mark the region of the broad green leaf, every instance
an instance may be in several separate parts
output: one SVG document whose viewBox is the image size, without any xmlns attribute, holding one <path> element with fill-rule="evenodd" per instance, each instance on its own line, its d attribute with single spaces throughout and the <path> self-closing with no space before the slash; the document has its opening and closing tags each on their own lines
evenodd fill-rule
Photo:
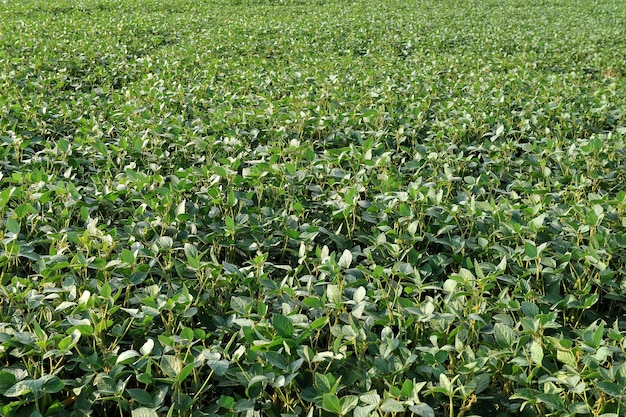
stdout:
<svg viewBox="0 0 626 417">
<path fill-rule="evenodd" d="M 11 187 L 9 188 L 5 188 L 4 190 L 0 191 L 0 209 L 2 209 L 7 203 L 16 189 L 15 187 Z"/>
<path fill-rule="evenodd" d="M 228 409 L 233 409 L 235 404 L 235 400 L 233 397 L 229 396 L 221 395 L 217 402 L 218 405 L 223 408 Z"/>
<path fill-rule="evenodd" d="M 621 397 L 625 394 L 624 393 L 626 390 L 615 383 L 606 381 L 601 381 L 597 383 L 598 388 L 605 393 L 612 396 L 617 397 Z"/>
<path fill-rule="evenodd" d="M 47 375 L 37 380 L 33 381 L 36 382 L 41 381 L 41 384 L 39 390 L 45 393 L 51 394 L 60 392 L 66 386 L 61 379 L 55 375 L 53 376 Z M 40 386 L 37 383 L 33 388 L 33 392 L 37 391 L 35 388 Z"/>
<path fill-rule="evenodd" d="M 183 364 L 181 359 L 173 355 L 163 355 L 161 359 L 161 367 L 166 375 L 171 378 L 177 378 L 183 368 Z"/>
<path fill-rule="evenodd" d="M 121 260 L 126 263 L 129 264 L 134 264 L 135 262 L 135 256 L 133 252 L 127 249 L 123 249 L 120 255 Z"/>
<path fill-rule="evenodd" d="M 246 399 L 242 398 L 237 401 L 234 406 L 233 409 L 238 412 L 243 412 L 250 411 L 254 410 L 255 404 L 253 401 Z"/>
<path fill-rule="evenodd" d="M 215 164 L 217 165 L 214 165 L 214 169 L 217 174 L 218 175 L 223 178 L 227 178 L 228 177 L 228 173 L 227 172 L 224 168 L 219 165 Z"/>
<path fill-rule="evenodd" d="M 380 405 L 380 407 L 381 411 L 385 412 L 398 413 L 403 413 L 405 410 L 404 406 L 398 401 L 394 399 L 390 398 L 386 400 Z"/>
<path fill-rule="evenodd" d="M 330 382 L 328 377 L 324 374 L 320 373 L 316 373 L 315 376 L 316 386 L 321 390 L 324 392 L 330 392 L 332 388 L 332 386 Z"/>
<path fill-rule="evenodd" d="M 339 399 L 335 394 L 325 393 L 322 398 L 322 408 L 327 411 L 332 413 L 341 414 L 341 404 Z"/>
<path fill-rule="evenodd" d="M 341 304 L 342 300 L 341 292 L 340 291 L 338 286 L 333 284 L 331 284 L 327 286 L 326 295 L 327 293 L 327 299 L 332 303 L 336 305 L 337 305 Z"/>
<path fill-rule="evenodd" d="M 341 410 L 341 415 L 345 415 L 354 408 L 355 408 L 358 403 L 358 397 L 355 395 L 347 395 L 340 398 Z"/>
<path fill-rule="evenodd" d="M 13 374 L 8 372 L 0 371 L 0 394 L 3 394 L 3 392 L 12 386 L 16 383 L 16 378 Z"/>
<path fill-rule="evenodd" d="M 116 360 L 116 364 L 125 364 L 133 362 L 135 357 L 141 356 L 140 353 L 134 350 L 128 350 L 123 352 L 118 356 Z"/>
<path fill-rule="evenodd" d="M 440 387 L 444 389 L 448 394 L 452 394 L 453 392 L 453 388 L 452 383 L 447 376 L 443 373 L 441 373 L 439 377 L 439 381 Z"/>
<path fill-rule="evenodd" d="M 530 351 L 531 358 L 536 365 L 541 365 L 543 360 L 544 355 L 542 347 L 535 341 L 531 342 Z"/>
<path fill-rule="evenodd" d="M 15 384 L 6 390 L 3 395 L 6 397 L 17 397 L 22 396 L 31 392 L 31 387 L 24 381 L 20 381 Z"/>
<path fill-rule="evenodd" d="M 364 300 L 364 299 L 366 295 L 366 290 L 363 286 L 359 286 L 355 291 L 353 295 L 353 301 L 354 299 L 355 303 L 359 303 Z"/>
<path fill-rule="evenodd" d="M 533 241 L 526 240 L 524 243 L 524 250 L 525 256 L 529 259 L 536 259 L 538 255 L 538 250 L 536 245 Z"/>
<path fill-rule="evenodd" d="M 557 353 L 557 360 L 561 361 L 562 363 L 566 364 L 575 368 L 577 367 L 577 363 L 576 356 L 570 351 L 562 350 L 558 350 Z"/>
<path fill-rule="evenodd" d="M 593 335 L 593 342 L 595 347 L 597 347 L 601 345 L 603 337 L 604 329 L 604 322 L 600 322 L 597 329 L 595 331 Z"/>
<path fill-rule="evenodd" d="M 149 407 L 153 405 L 152 398 L 148 392 L 144 389 L 136 388 L 131 388 L 126 390 L 131 398 L 139 404 L 143 406 L 147 406 Z"/>
<path fill-rule="evenodd" d="M 20 223 L 12 217 L 9 217 L 6 221 L 6 230 L 9 232 L 16 234 L 16 235 L 20 233 L 20 229 L 21 229 Z"/>
<path fill-rule="evenodd" d="M 434 411 L 428 404 L 424 403 L 419 403 L 409 407 L 409 410 L 418 416 L 423 417 L 435 417 L 435 415 Z"/>
<path fill-rule="evenodd" d="M 413 391 L 414 385 L 412 381 L 407 379 L 403 382 L 401 390 L 401 394 L 406 397 L 411 397 L 413 393 Z"/>
<path fill-rule="evenodd" d="M 575 402 L 577 403 L 573 403 L 568 406 L 568 411 L 575 414 L 588 414 L 590 413 L 590 409 L 589 405 L 584 402 Z"/>
<path fill-rule="evenodd" d="M 110 284 L 107 282 L 102 285 L 100 292 L 100 296 L 106 299 L 107 299 L 111 296 L 112 290 Z"/>
<path fill-rule="evenodd" d="M 338 264 L 341 268 L 346 269 L 350 268 L 353 259 L 351 251 L 347 250 L 344 250 L 338 262 Z"/>
<path fill-rule="evenodd" d="M 513 329 L 506 325 L 501 323 L 496 323 L 494 326 L 494 337 L 497 344 L 500 348 L 511 348 L 515 341 L 515 333 Z"/>
<path fill-rule="evenodd" d="M 184 366 L 181 371 L 177 379 L 179 382 L 183 382 L 193 371 L 194 367 L 194 363 L 193 362 Z"/>
<path fill-rule="evenodd" d="M 228 360 L 223 359 L 221 360 L 208 360 L 207 363 L 212 370 L 214 371 L 217 376 L 223 376 L 227 373 L 230 363 Z"/>
<path fill-rule="evenodd" d="M 381 399 L 379 395 L 376 391 L 373 390 L 359 396 L 360 401 L 367 404 L 376 406 L 380 403 L 380 399 Z"/>
<path fill-rule="evenodd" d="M 155 344 L 153 339 L 147 339 L 140 349 L 140 353 L 145 356 L 150 354 L 151 353 L 153 349 Z"/>
<path fill-rule="evenodd" d="M 544 403 L 550 410 L 554 412 L 561 411 L 565 409 L 564 401 L 558 394 L 544 393 L 540 393 L 536 395 L 536 399 L 540 402 Z"/>
<path fill-rule="evenodd" d="M 474 394 L 479 394 L 486 390 L 489 386 L 491 381 L 491 376 L 488 374 L 478 374 L 471 380 L 466 384 L 466 387 L 471 388 Z"/>
<path fill-rule="evenodd" d="M 131 411 L 131 416 L 134 417 L 158 417 L 159 415 L 154 409 L 142 407 L 138 408 Z"/>
<path fill-rule="evenodd" d="M 284 338 L 291 338 L 294 333 L 294 327 L 292 321 L 287 317 L 281 314 L 274 314 L 272 318 L 272 325 L 275 329 L 277 331 L 278 335 Z"/>
<path fill-rule="evenodd" d="M 357 406 L 353 411 L 353 416 L 356 417 L 369 417 L 373 416 L 372 411 L 376 409 L 377 405 L 370 405 L 366 406 Z"/>
</svg>

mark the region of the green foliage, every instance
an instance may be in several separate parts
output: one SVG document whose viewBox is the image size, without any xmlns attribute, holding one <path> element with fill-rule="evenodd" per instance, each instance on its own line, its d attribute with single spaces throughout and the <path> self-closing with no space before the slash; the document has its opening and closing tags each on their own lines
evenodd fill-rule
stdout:
<svg viewBox="0 0 626 417">
<path fill-rule="evenodd" d="M 455 1 L 248 1 L 0 1 L 0 416 L 393 416 L 616 416 L 626 414 L 626 219 L 626 85 L 624 68 L 626 7 L 619 2 Z"/>
</svg>

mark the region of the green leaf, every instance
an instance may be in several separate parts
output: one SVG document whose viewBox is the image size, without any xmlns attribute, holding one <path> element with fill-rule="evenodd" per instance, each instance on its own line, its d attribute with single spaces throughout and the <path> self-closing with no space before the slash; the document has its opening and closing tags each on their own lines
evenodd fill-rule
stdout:
<svg viewBox="0 0 626 417">
<path fill-rule="evenodd" d="M 310 328 L 311 330 L 315 330 L 320 328 L 324 326 L 328 323 L 328 318 L 327 316 L 323 316 L 316 319 L 310 324 Z"/>
<path fill-rule="evenodd" d="M 491 380 L 491 376 L 488 374 L 480 374 L 475 376 L 472 380 L 469 381 L 466 386 L 471 389 L 475 394 L 479 394 L 484 391 L 489 387 Z"/>
<path fill-rule="evenodd" d="M 331 391 L 332 387 L 331 383 L 329 379 L 325 374 L 317 373 L 315 375 L 316 386 L 322 391 L 327 393 Z"/>
<path fill-rule="evenodd" d="M 138 408 L 131 411 L 131 416 L 134 417 L 159 417 L 158 413 L 153 409 L 142 407 Z"/>
<path fill-rule="evenodd" d="M 347 250 L 344 250 L 338 262 L 338 264 L 341 268 L 346 269 L 350 268 L 353 259 L 351 251 Z"/>
<path fill-rule="evenodd" d="M 138 388 L 132 388 L 126 390 L 131 398 L 136 402 L 141 405 L 146 406 L 152 406 L 153 404 L 152 398 L 146 390 Z"/>
<path fill-rule="evenodd" d="M 12 188 L 6 188 L 2 191 L 0 193 L 0 209 L 2 209 L 8 202 L 16 188 L 14 187 L 10 187 Z"/>
<path fill-rule="evenodd" d="M 603 337 L 604 331 L 604 322 L 600 322 L 597 329 L 595 331 L 593 335 L 593 343 L 595 347 L 599 347 L 601 345 Z"/>
<path fill-rule="evenodd" d="M 612 396 L 617 397 L 622 397 L 624 394 L 624 389 L 617 384 L 612 382 L 604 381 L 602 381 L 597 383 L 598 388 L 605 393 Z"/>
<path fill-rule="evenodd" d="M 221 359 L 223 360 L 208 360 L 207 363 L 212 370 L 213 368 L 213 370 L 217 376 L 224 376 L 228 371 L 228 367 L 229 369 L 230 362 L 227 360 Z"/>
<path fill-rule="evenodd" d="M 177 378 L 181 371 L 183 366 L 182 360 L 174 355 L 163 355 L 161 359 L 161 367 L 166 375 L 171 378 Z M 207 360 L 208 365 L 210 365 Z"/>
<path fill-rule="evenodd" d="M 147 339 L 140 349 L 140 353 L 145 356 L 150 354 L 152 351 L 154 347 L 154 340 L 152 339 Z"/>
<path fill-rule="evenodd" d="M 5 391 L 16 383 L 16 378 L 13 374 L 8 372 L 0 371 L 0 394 L 3 394 L 4 392 Z"/>
<path fill-rule="evenodd" d="M 20 233 L 20 229 L 21 229 L 20 223 L 12 217 L 9 217 L 6 221 L 6 230 L 9 232 L 16 234 L 16 235 Z"/>
<path fill-rule="evenodd" d="M 302 301 L 304 305 L 305 305 L 310 308 L 323 308 L 324 306 L 322 302 L 319 297 L 307 297 Z"/>
<path fill-rule="evenodd" d="M 358 403 L 358 397 L 355 395 L 347 395 L 340 398 L 341 410 L 341 415 L 345 415 L 354 408 L 355 408 Z"/>
<path fill-rule="evenodd" d="M 275 329 L 277 331 L 278 335 L 284 338 L 291 338 L 294 333 L 294 327 L 292 321 L 287 317 L 281 314 L 274 314 L 272 318 L 272 325 Z"/>
<path fill-rule="evenodd" d="M 177 379 L 178 382 L 183 382 L 192 372 L 194 368 L 194 363 L 192 362 L 183 367 Z"/>
<path fill-rule="evenodd" d="M 187 258 L 197 258 L 198 256 L 198 250 L 195 244 L 185 243 L 184 246 L 184 251 Z"/>
<path fill-rule="evenodd" d="M 367 404 L 377 406 L 380 402 L 380 395 L 374 390 L 373 390 L 359 396 L 360 401 Z"/>
<path fill-rule="evenodd" d="M 235 230 L 235 224 L 234 219 L 230 216 L 226 216 L 225 219 L 225 225 L 227 230 Z"/>
<path fill-rule="evenodd" d="M 550 411 L 554 412 L 561 411 L 565 409 L 564 401 L 560 396 L 556 394 L 546 393 L 539 393 L 536 397 L 537 401 L 543 403 L 547 406 Z"/>
<path fill-rule="evenodd" d="M 247 399 L 242 398 L 237 401 L 234 406 L 234 411 L 241 412 L 249 411 L 254 410 L 254 406 L 255 404 L 254 402 Z"/>
<path fill-rule="evenodd" d="M 409 410 L 418 416 L 423 417 L 435 417 L 435 415 L 434 411 L 428 404 L 424 403 L 419 403 L 409 407 Z"/>
<path fill-rule="evenodd" d="M 537 390 L 525 388 L 519 388 L 515 390 L 515 392 L 511 395 L 510 399 L 521 399 L 533 402 L 533 403 L 536 402 L 539 393 Z"/>
<path fill-rule="evenodd" d="M 135 257 L 134 253 L 130 250 L 126 249 L 123 249 L 120 255 L 121 260 L 126 263 L 131 265 L 135 263 Z"/>
<path fill-rule="evenodd" d="M 524 250 L 525 256 L 529 259 L 536 259 L 538 255 L 538 250 L 536 245 L 533 241 L 526 240 L 524 243 Z"/>
<path fill-rule="evenodd" d="M 41 381 L 40 391 L 46 393 L 51 394 L 60 392 L 66 386 L 61 379 L 55 375 L 55 376 L 47 375 L 35 381 Z M 37 391 L 36 389 L 33 389 L 33 393 Z"/>
<path fill-rule="evenodd" d="M 100 292 L 100 296 L 106 299 L 107 299 L 111 296 L 112 290 L 110 284 L 107 282 L 102 285 Z"/>
<path fill-rule="evenodd" d="M 588 404 L 584 402 L 575 402 L 577 403 L 573 403 L 568 406 L 568 411 L 573 414 L 589 414 L 590 410 L 590 408 Z"/>
<path fill-rule="evenodd" d="M 327 293 L 327 299 L 332 303 L 336 305 L 340 305 L 342 302 L 342 298 L 341 293 L 338 286 L 333 284 L 331 284 L 327 286 L 326 295 Z"/>
<path fill-rule="evenodd" d="M 577 363 L 576 356 L 570 351 L 562 350 L 558 350 L 557 353 L 557 359 L 563 363 L 571 366 L 575 368 L 577 367 Z"/>
<path fill-rule="evenodd" d="M 446 393 L 451 394 L 453 393 L 453 388 L 452 383 L 447 376 L 443 373 L 442 372 L 439 376 L 439 381 L 440 387 L 444 389 Z"/>
<path fill-rule="evenodd" d="M 544 355 L 542 347 L 537 343 L 538 342 L 533 341 L 530 347 L 530 352 L 531 358 L 536 365 L 541 365 L 543 360 Z"/>
<path fill-rule="evenodd" d="M 322 408 L 327 411 L 332 413 L 341 414 L 341 404 L 339 399 L 336 395 L 327 393 L 322 396 Z"/>
<path fill-rule="evenodd" d="M 228 176 L 226 169 L 217 164 L 215 164 L 214 167 L 216 174 L 223 178 L 227 178 Z"/>
<path fill-rule="evenodd" d="M 494 337 L 497 345 L 501 348 L 511 348 L 515 341 L 515 333 L 513 329 L 506 325 L 502 323 L 496 323 L 494 326 Z"/>
<path fill-rule="evenodd" d="M 116 364 L 127 364 L 133 362 L 135 357 L 141 356 L 140 353 L 134 350 L 128 350 L 123 352 L 118 356 L 116 360 Z"/>
<path fill-rule="evenodd" d="M 20 381 L 15 384 L 5 391 L 3 395 L 6 397 L 17 397 L 25 395 L 31 392 L 31 387 L 24 381 Z"/>
<path fill-rule="evenodd" d="M 407 379 L 403 382 L 401 390 L 401 394 L 406 397 L 411 397 L 413 393 L 413 391 L 414 385 L 412 381 Z"/>
<path fill-rule="evenodd" d="M 403 413 L 405 410 L 404 406 L 398 401 L 394 399 L 390 398 L 386 400 L 380 405 L 380 407 L 381 411 L 385 412 L 396 413 Z"/>
<path fill-rule="evenodd" d="M 233 397 L 229 396 L 221 395 L 217 402 L 218 405 L 223 408 L 228 409 L 233 409 L 235 404 L 235 400 Z"/>
<path fill-rule="evenodd" d="M 62 380 L 56 376 L 46 375 L 36 380 L 25 380 L 18 382 L 7 390 L 5 391 L 4 396 L 9 397 L 15 397 L 24 395 L 30 392 L 37 394 L 42 393 L 52 394 L 60 392 L 65 386 Z"/>
<path fill-rule="evenodd" d="M 354 417 L 370 417 L 373 415 L 372 412 L 378 406 L 374 405 L 370 405 L 366 406 L 358 406 L 354 409 L 353 414 Z"/>
</svg>

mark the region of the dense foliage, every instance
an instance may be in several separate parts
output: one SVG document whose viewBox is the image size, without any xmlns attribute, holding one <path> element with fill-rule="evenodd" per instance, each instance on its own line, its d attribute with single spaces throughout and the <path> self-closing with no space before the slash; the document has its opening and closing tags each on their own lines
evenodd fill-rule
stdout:
<svg viewBox="0 0 626 417">
<path fill-rule="evenodd" d="M 2 0 L 0 8 L 0 415 L 7 416 L 375 416 L 617 416 L 626 414 L 626 56 L 626 3 L 619 1 L 466 0 L 280 1 L 126 0 Z"/>
</svg>

